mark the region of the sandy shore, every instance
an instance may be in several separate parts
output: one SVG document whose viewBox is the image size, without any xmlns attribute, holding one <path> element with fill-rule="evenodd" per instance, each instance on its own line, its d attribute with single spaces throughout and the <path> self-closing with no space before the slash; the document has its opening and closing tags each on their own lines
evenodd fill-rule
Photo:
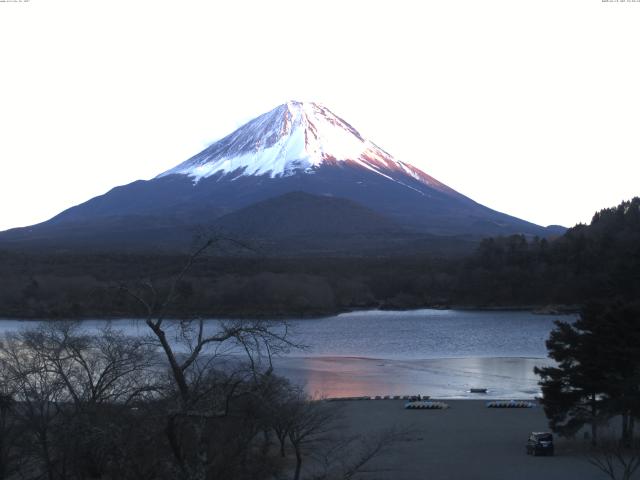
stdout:
<svg viewBox="0 0 640 480">
<path fill-rule="evenodd" d="M 399 443 L 373 461 L 371 467 L 378 470 L 359 478 L 375 479 L 485 480 L 563 480 L 572 479 L 593 480 L 606 478 L 585 460 L 583 440 L 568 441 L 556 438 L 556 457 L 535 457 L 526 455 L 524 446 L 530 431 L 547 431 L 547 422 L 541 407 L 526 409 L 486 409 L 486 402 L 475 400 L 445 400 L 451 407 L 446 410 L 405 410 L 403 400 L 370 400 L 365 401 L 340 401 L 344 409 L 345 434 L 371 435 L 377 430 L 393 428 L 410 430 L 407 440 Z"/>
</svg>

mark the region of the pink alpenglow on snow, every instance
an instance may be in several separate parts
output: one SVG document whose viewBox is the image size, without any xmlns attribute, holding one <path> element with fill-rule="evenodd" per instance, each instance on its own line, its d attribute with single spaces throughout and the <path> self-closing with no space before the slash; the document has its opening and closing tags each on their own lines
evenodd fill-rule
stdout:
<svg viewBox="0 0 640 480">
<path fill-rule="evenodd" d="M 317 103 L 290 101 L 256 118 L 188 160 L 158 176 L 158 178 L 172 174 L 183 174 L 193 178 L 195 184 L 201 179 L 215 175 L 252 176 L 267 175 L 271 178 L 284 177 L 300 173 L 312 174 L 322 165 L 346 162 L 353 166 L 358 166 L 404 185 L 400 178 L 394 178 L 394 172 L 408 175 L 425 184 L 442 191 L 452 191 L 448 187 L 412 165 L 395 159 L 388 153 L 364 137 L 354 128 L 327 108 Z"/>
</svg>

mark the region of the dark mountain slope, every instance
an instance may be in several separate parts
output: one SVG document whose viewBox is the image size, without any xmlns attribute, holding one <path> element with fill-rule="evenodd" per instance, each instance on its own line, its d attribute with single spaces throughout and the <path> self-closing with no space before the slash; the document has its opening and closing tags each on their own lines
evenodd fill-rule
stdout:
<svg viewBox="0 0 640 480">
<path fill-rule="evenodd" d="M 350 125 L 324 107 L 313 103 L 289 102 L 253 120 L 185 162 L 149 181 L 138 181 L 119 187 L 63 212 L 45 223 L 0 233 L 0 247 L 72 249 L 143 249 L 183 250 L 189 246 L 194 232 L 210 228 L 218 218 L 257 203 L 293 192 L 303 192 L 314 196 L 342 198 L 358 204 L 368 211 L 359 224 L 355 210 L 347 223 L 339 214 L 333 222 L 325 215 L 323 222 L 329 235 L 329 227 L 336 228 L 332 235 L 341 235 L 345 222 L 357 229 L 376 215 L 419 238 L 435 235 L 478 240 L 482 237 L 515 234 L 544 236 L 561 234 L 561 227 L 548 229 L 488 208 L 453 190 L 411 164 L 394 159 L 391 155 L 363 137 Z M 269 238 L 289 238 L 293 232 L 310 240 L 313 236 L 302 232 L 316 226 L 307 219 L 318 213 L 314 202 L 308 201 L 304 206 L 295 206 L 296 215 L 283 215 L 287 208 L 281 202 L 273 213 L 279 220 L 271 220 Z M 392 248 L 398 248 L 397 229 L 387 230 Z M 237 216 L 234 228 L 240 232 L 239 221 Z M 305 246 L 300 237 L 299 249 L 304 251 Z M 304 207 L 314 210 L 304 214 Z"/>
<path fill-rule="evenodd" d="M 242 237 L 267 238 L 276 239 L 297 236 L 326 237 L 357 234 L 362 235 L 400 235 L 404 233 L 398 225 L 383 216 L 352 201 L 340 198 L 314 195 L 302 192 L 292 192 L 256 203 L 226 215 L 214 222 L 214 227 Z"/>
</svg>

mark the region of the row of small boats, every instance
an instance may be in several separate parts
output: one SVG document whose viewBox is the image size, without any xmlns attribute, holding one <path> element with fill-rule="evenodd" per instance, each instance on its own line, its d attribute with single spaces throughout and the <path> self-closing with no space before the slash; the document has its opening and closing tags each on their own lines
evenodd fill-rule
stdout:
<svg viewBox="0 0 640 480">
<path fill-rule="evenodd" d="M 499 400 L 487 402 L 487 408 L 531 408 L 535 407 L 535 403 L 528 401 L 524 401 L 512 400 L 504 401 Z"/>
<path fill-rule="evenodd" d="M 443 402 L 433 401 L 413 401 L 405 403 L 405 409 L 445 409 L 449 408 L 449 405 Z"/>
</svg>

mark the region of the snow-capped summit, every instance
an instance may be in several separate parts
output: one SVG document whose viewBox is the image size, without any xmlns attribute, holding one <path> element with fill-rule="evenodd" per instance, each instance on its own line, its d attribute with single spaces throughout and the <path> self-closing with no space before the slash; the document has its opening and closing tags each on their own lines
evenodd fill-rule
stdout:
<svg viewBox="0 0 640 480">
<path fill-rule="evenodd" d="M 407 174 L 427 185 L 443 190 L 448 188 L 412 165 L 396 160 L 388 153 L 361 135 L 356 129 L 322 105 L 312 102 L 290 101 L 254 119 L 185 162 L 159 175 L 157 178 L 173 174 L 187 175 L 197 181 L 218 174 L 231 177 L 267 175 L 271 178 L 284 177 L 300 173 L 313 174 L 318 167 L 343 162 L 369 170 L 394 181 L 403 182 L 393 173 Z"/>
<path fill-rule="evenodd" d="M 140 180 L 121 186 L 65 211 L 45 223 L 0 234 L 0 245 L 46 245 L 63 248 L 107 249 L 132 248 L 182 249 L 191 244 L 194 232 L 207 228 L 220 229 L 240 238 L 259 239 L 270 244 L 278 254 L 313 251 L 328 255 L 341 253 L 386 252 L 420 251 L 424 245 L 441 246 L 440 236 L 456 236 L 441 245 L 466 243 L 468 239 L 516 233 L 543 236 L 554 234 L 541 227 L 483 206 L 443 184 L 406 162 L 397 160 L 327 108 L 317 103 L 290 101 L 252 120 L 188 160 L 148 181 Z"/>
</svg>

